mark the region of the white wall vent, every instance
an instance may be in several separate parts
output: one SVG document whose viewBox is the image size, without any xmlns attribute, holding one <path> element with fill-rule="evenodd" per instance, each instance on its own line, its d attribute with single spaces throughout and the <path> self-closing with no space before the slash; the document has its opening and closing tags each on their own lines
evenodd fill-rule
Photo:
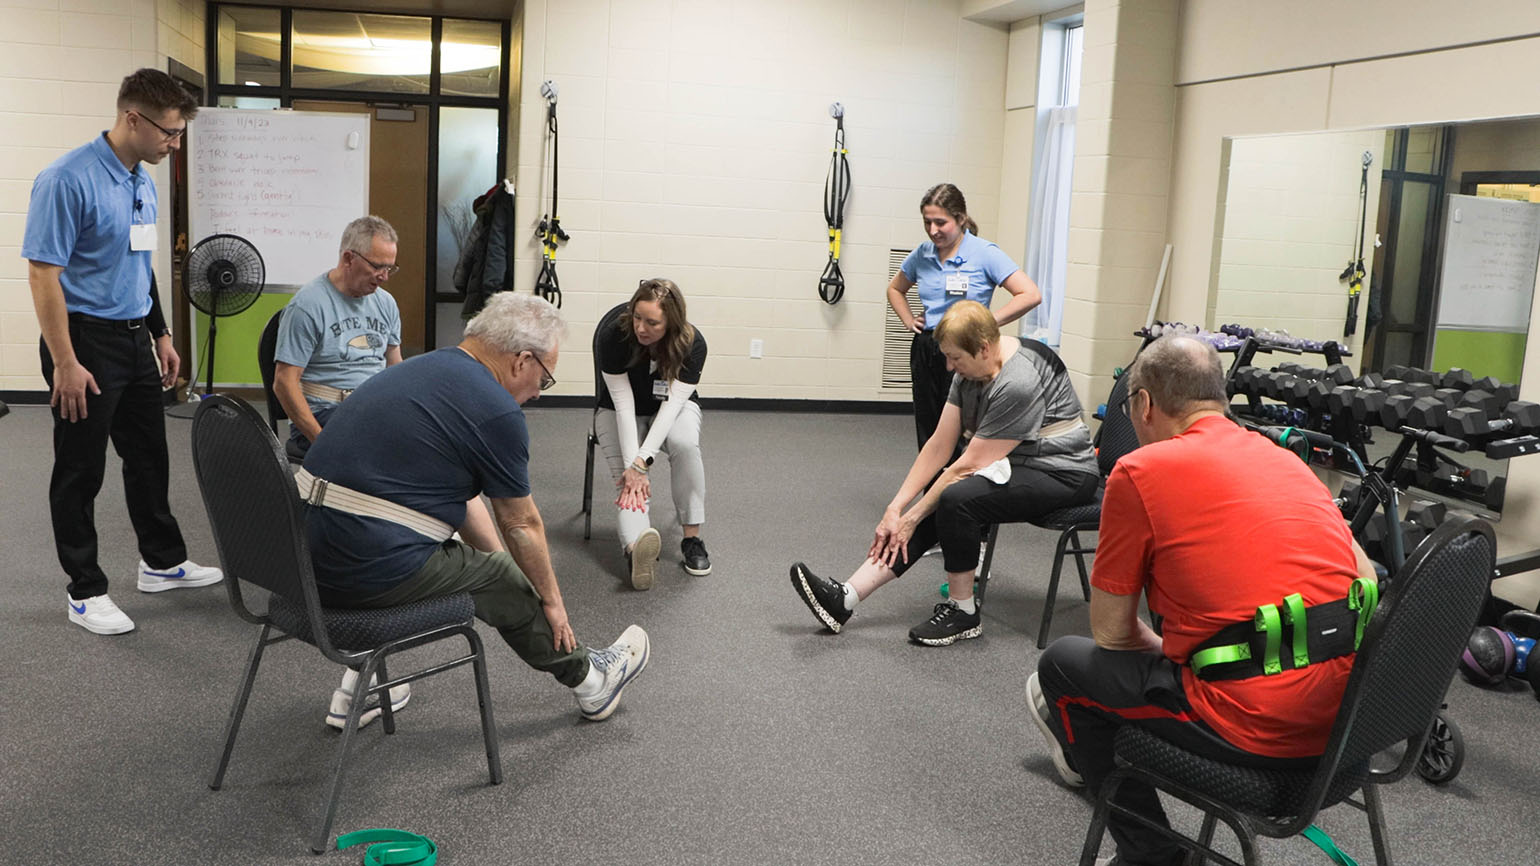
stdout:
<svg viewBox="0 0 1540 866">
<path fill-rule="evenodd" d="M 905 328 L 891 306 L 884 302 L 885 315 L 881 375 L 881 390 L 894 390 L 907 392 L 911 389 L 910 350 L 913 334 Z M 889 255 L 889 283 L 900 271 L 901 265 L 909 253 L 908 249 L 891 249 Z M 913 317 L 923 322 L 923 307 L 919 299 L 917 289 L 912 289 L 906 297 Z"/>
</svg>

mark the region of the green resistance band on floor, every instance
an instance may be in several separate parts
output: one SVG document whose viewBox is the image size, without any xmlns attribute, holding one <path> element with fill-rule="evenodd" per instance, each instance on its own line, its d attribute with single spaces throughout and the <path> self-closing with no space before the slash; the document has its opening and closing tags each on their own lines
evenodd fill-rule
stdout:
<svg viewBox="0 0 1540 866">
<path fill-rule="evenodd" d="M 434 866 L 437 861 L 437 847 L 429 838 L 418 834 L 396 829 L 379 828 L 359 831 L 341 835 L 337 839 L 338 851 L 362 844 L 371 845 L 364 851 L 363 866 Z"/>
<path fill-rule="evenodd" d="M 1330 836 L 1316 826 L 1312 824 L 1302 832 L 1303 836 L 1318 847 L 1330 857 L 1332 861 L 1340 866 L 1358 866 L 1357 862 L 1337 846 Z"/>
</svg>

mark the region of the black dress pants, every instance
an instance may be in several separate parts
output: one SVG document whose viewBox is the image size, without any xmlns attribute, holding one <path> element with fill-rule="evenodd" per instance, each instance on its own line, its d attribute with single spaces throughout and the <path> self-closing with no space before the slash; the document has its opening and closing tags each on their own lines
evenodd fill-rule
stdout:
<svg viewBox="0 0 1540 866">
<path fill-rule="evenodd" d="M 93 376 L 101 393 L 86 392 L 86 417 L 70 423 L 54 408 L 54 464 L 49 487 L 49 502 L 58 558 L 69 580 L 69 595 L 79 600 L 107 593 L 108 581 L 98 562 L 98 540 L 94 517 L 94 500 L 103 483 L 109 439 L 121 458 L 125 498 L 141 556 L 151 568 L 167 568 L 188 559 L 184 541 L 169 505 L 169 458 L 166 444 L 162 387 L 150 335 L 145 327 L 128 328 L 124 323 L 87 322 L 71 316 L 69 332 L 77 359 Z M 55 364 L 44 342 L 39 339 L 42 373 L 51 390 Z"/>
<path fill-rule="evenodd" d="M 946 359 L 935 339 L 932 331 L 927 330 L 915 335 L 912 339 L 910 357 L 912 395 L 918 448 L 922 449 L 938 425 L 940 416 L 946 404 L 953 376 L 946 366 Z"/>
</svg>

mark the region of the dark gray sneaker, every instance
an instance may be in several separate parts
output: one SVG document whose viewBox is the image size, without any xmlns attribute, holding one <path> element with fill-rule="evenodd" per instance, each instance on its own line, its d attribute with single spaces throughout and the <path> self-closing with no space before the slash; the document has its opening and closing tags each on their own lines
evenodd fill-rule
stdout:
<svg viewBox="0 0 1540 866">
<path fill-rule="evenodd" d="M 682 566 L 687 573 L 696 576 L 705 576 L 711 573 L 712 567 L 703 541 L 698 537 L 684 537 L 681 542 Z"/>
<path fill-rule="evenodd" d="M 790 574 L 791 582 L 799 596 L 825 627 L 837 634 L 853 614 L 844 606 L 844 592 L 841 584 L 814 574 L 800 561 L 791 565 Z"/>
<path fill-rule="evenodd" d="M 963 611 L 951 601 L 936 603 L 931 618 L 911 629 L 908 635 L 911 641 L 930 646 L 947 646 L 957 641 L 980 637 L 982 633 L 980 615 L 976 612 L 970 614 Z"/>
</svg>

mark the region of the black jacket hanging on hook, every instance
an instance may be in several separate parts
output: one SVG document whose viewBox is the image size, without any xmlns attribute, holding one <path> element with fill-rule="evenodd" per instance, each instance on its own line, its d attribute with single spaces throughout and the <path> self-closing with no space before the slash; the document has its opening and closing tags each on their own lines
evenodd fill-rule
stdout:
<svg viewBox="0 0 1540 866">
<path fill-rule="evenodd" d="M 514 275 L 513 258 L 514 196 L 500 182 L 474 201 L 475 220 L 453 273 L 453 283 L 456 289 L 466 295 L 461 317 L 468 319 L 478 313 L 493 294 L 511 289 Z"/>
</svg>

